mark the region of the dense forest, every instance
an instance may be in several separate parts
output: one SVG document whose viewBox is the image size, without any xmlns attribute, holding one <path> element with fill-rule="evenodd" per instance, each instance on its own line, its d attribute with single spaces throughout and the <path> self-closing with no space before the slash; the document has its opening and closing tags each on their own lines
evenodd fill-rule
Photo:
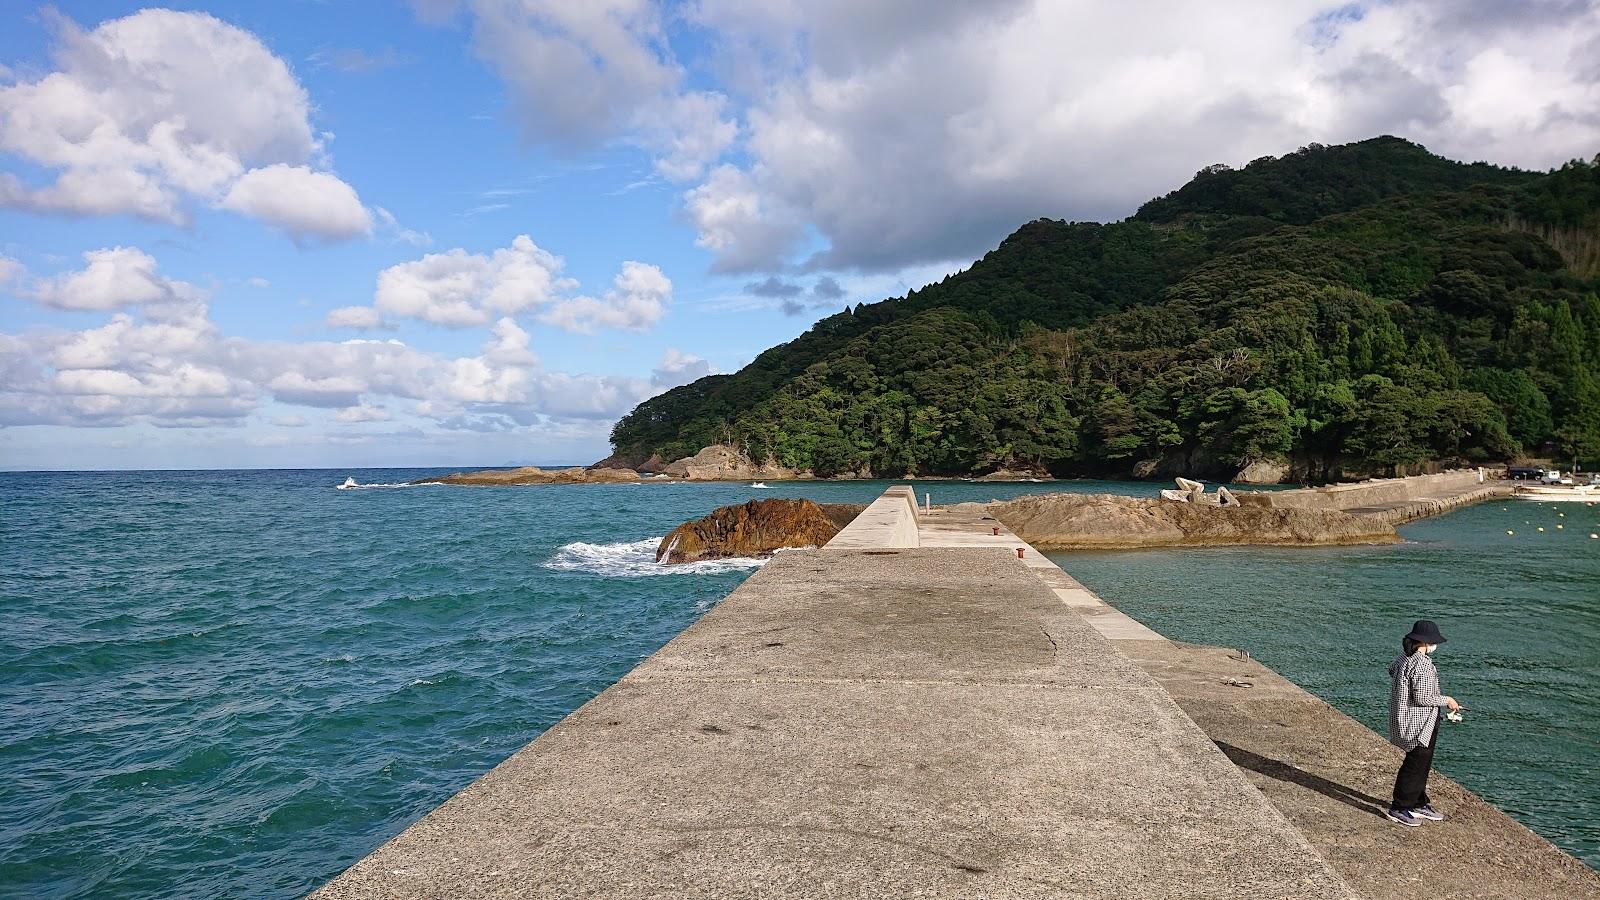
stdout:
<svg viewBox="0 0 1600 900">
<path fill-rule="evenodd" d="M 1540 456 L 1600 464 L 1600 157 L 1543 174 L 1452 162 L 1399 138 L 1383 137 L 1345 146 L 1313 146 L 1236 170 L 1213 165 L 1124 221 L 1105 225 L 1042 220 L 1026 224 L 969 269 L 897 299 L 856 306 L 820 321 L 794 341 L 772 348 L 736 374 L 709 376 L 646 401 L 617 423 L 611 439 L 622 462 L 680 458 L 718 441 L 820 475 L 977 474 L 1008 467 L 1061 475 L 1182 473 L 1225 478 L 1251 462 L 1283 463 L 1302 480 L 1413 471 L 1432 463 Z"/>
</svg>

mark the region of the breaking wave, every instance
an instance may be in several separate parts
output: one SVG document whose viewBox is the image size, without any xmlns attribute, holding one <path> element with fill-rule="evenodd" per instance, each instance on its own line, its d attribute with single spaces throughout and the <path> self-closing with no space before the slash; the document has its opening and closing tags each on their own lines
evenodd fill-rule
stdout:
<svg viewBox="0 0 1600 900">
<path fill-rule="evenodd" d="M 668 575 L 711 574 L 757 568 L 764 564 L 765 560 L 744 558 L 700 561 L 673 565 L 656 562 L 656 553 L 660 538 L 649 538 L 637 541 L 601 544 L 574 541 L 559 548 L 554 556 L 543 564 L 545 568 L 568 571 L 579 571 L 611 577 L 634 577 Z"/>
<path fill-rule="evenodd" d="M 353 476 L 347 478 L 343 483 L 336 485 L 336 489 L 343 490 L 395 489 L 403 488 L 418 487 L 443 486 L 436 483 L 370 483 L 364 484 L 356 482 Z"/>
</svg>

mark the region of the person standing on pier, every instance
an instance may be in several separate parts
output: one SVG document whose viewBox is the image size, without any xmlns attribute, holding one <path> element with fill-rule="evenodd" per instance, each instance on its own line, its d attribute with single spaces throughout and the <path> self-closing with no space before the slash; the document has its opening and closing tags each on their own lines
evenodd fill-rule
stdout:
<svg viewBox="0 0 1600 900">
<path fill-rule="evenodd" d="M 1421 826 L 1423 820 L 1442 821 L 1444 816 L 1433 808 L 1426 791 L 1440 726 L 1439 707 L 1446 707 L 1453 713 L 1461 708 L 1455 699 L 1441 694 L 1437 671 L 1430 656 L 1446 640 L 1432 620 L 1418 620 L 1402 641 L 1403 653 L 1390 664 L 1391 688 L 1389 715 L 1389 736 L 1391 742 L 1407 752 L 1395 780 L 1392 803 L 1384 815 L 1390 820 L 1409 827 Z"/>
</svg>

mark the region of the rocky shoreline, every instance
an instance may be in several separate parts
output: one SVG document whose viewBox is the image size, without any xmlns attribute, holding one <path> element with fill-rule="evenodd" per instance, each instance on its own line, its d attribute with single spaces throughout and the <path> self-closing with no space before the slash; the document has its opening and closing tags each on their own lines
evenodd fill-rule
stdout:
<svg viewBox="0 0 1600 900">
<path fill-rule="evenodd" d="M 626 483 L 640 481 L 640 475 L 634 470 L 575 467 L 548 470 L 533 466 L 508 469 L 495 469 L 455 473 L 413 481 L 414 485 L 437 484 L 472 486 L 497 486 L 543 484 L 609 483 Z"/>
</svg>

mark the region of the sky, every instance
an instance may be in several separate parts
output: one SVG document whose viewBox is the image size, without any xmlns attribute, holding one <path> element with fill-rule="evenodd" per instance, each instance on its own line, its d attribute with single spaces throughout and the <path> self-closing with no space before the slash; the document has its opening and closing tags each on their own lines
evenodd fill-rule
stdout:
<svg viewBox="0 0 1600 900">
<path fill-rule="evenodd" d="M 435 466 L 588 463 L 607 455 L 610 426 L 643 399 L 708 374 L 730 372 L 846 305 L 897 296 L 967 266 L 1029 219 L 1119 220 L 1214 162 L 1235 165 L 1302 147 L 1397 133 L 1451 158 L 1543 169 L 1600 153 L 1600 0 L 1178 3 L 1057 0 L 483 0 L 207 2 L 164 6 L 70 1 L 37 7 L 11 0 L 0 36 L 0 469 L 88 469 Z"/>
</svg>

